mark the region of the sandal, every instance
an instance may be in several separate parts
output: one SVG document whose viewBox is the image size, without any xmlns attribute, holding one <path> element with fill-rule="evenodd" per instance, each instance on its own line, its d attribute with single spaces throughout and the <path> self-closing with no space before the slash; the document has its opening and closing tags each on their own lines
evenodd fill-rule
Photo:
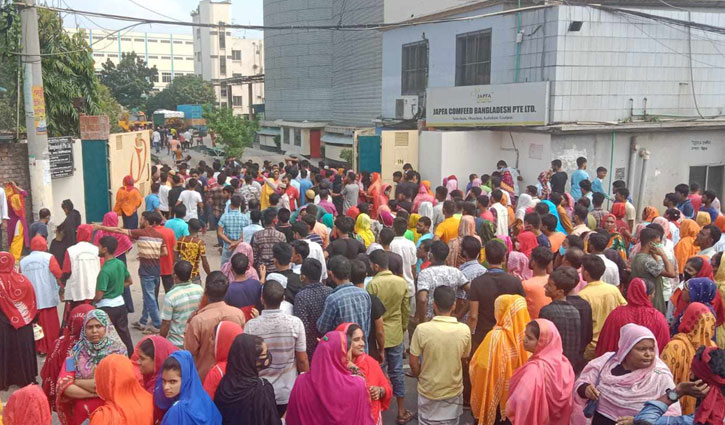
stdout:
<svg viewBox="0 0 725 425">
<path fill-rule="evenodd" d="M 403 425 L 407 423 L 412 420 L 414 416 L 413 413 L 408 410 L 406 410 L 404 416 L 398 416 L 396 419 L 396 424 L 401 425 Z"/>
</svg>

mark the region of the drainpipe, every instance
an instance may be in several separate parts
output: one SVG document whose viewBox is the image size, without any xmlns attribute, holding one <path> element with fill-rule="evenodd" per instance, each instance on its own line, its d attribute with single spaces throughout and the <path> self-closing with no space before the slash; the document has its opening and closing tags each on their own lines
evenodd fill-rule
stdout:
<svg viewBox="0 0 725 425">
<path fill-rule="evenodd" d="M 635 178 L 634 179 L 636 168 L 637 158 L 636 154 L 638 150 L 637 141 L 637 136 L 631 136 L 630 141 L 629 164 L 629 168 L 627 176 L 627 187 L 631 192 L 634 186 Z M 612 172 L 610 169 L 610 173 Z"/>
<path fill-rule="evenodd" d="M 516 42 L 515 65 L 515 71 L 514 82 L 517 83 L 519 82 L 520 65 L 520 58 L 521 44 L 523 41 L 523 35 L 521 32 L 522 20 L 521 13 L 520 10 L 517 14 L 517 21 Z M 521 0 L 518 0 L 518 9 L 521 9 Z"/>
<path fill-rule="evenodd" d="M 647 114 L 647 99 L 645 96 L 643 100 L 644 106 L 644 108 L 643 112 L 645 120 L 646 120 Z"/>
<path fill-rule="evenodd" d="M 646 187 L 646 180 L 648 164 L 650 153 L 647 149 L 641 149 L 639 152 L 639 156 L 643 159 L 641 176 L 638 194 L 637 202 L 637 206 L 638 216 L 643 209 L 644 199 L 644 195 Z"/>
</svg>

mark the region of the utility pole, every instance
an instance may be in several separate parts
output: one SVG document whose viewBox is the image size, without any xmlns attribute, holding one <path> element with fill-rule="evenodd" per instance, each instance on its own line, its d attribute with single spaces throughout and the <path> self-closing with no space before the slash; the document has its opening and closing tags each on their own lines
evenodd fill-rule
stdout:
<svg viewBox="0 0 725 425">
<path fill-rule="evenodd" d="M 30 175 L 33 217 L 38 217 L 38 213 L 41 208 L 53 208 L 53 202 L 47 132 L 47 125 L 38 30 L 38 15 L 35 6 L 35 0 L 24 0 L 25 5 L 21 7 L 20 13 L 22 30 L 22 42 L 23 86 Z"/>
</svg>

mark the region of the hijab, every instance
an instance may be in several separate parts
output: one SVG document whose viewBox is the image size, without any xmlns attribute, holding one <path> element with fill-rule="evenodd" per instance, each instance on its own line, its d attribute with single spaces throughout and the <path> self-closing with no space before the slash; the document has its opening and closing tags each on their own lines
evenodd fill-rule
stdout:
<svg viewBox="0 0 725 425">
<path fill-rule="evenodd" d="M 37 312 L 37 308 L 35 292 L 30 280 L 20 273 L 14 270 L 15 258 L 12 254 L 6 252 L 0 252 L 0 308 L 12 326 L 16 329 L 26 326 L 35 318 Z"/>
<path fill-rule="evenodd" d="M 334 217 L 331 213 L 327 213 L 325 214 L 324 214 L 321 220 L 321 221 L 328 229 L 332 229 L 334 225 Z"/>
<path fill-rule="evenodd" d="M 152 335 L 145 337 L 138 342 L 131 357 L 133 363 L 135 375 L 138 380 L 148 393 L 153 394 L 154 386 L 159 375 L 163 364 L 170 354 L 179 349 L 165 338 L 160 336 Z M 140 370 L 138 364 L 140 346 L 145 340 L 150 340 L 154 348 L 154 372 L 150 375 L 143 375 Z"/>
<path fill-rule="evenodd" d="M 476 230 L 475 219 L 473 216 L 463 215 L 460 220 L 458 230 L 458 236 L 450 241 L 448 244 L 449 248 L 449 253 L 446 259 L 446 264 L 457 268 L 466 261 L 462 252 L 462 242 L 465 236 L 473 236 L 480 241 L 480 237 L 477 235 Z"/>
<path fill-rule="evenodd" d="M 356 220 L 360 213 L 360 211 L 358 207 L 354 206 L 349 208 L 348 208 L 346 212 L 345 213 L 346 216 L 351 218 L 354 220 Z"/>
<path fill-rule="evenodd" d="M 226 373 L 220 382 L 214 398 L 215 403 L 221 414 L 225 424 L 256 425 L 270 425 L 281 424 L 275 399 L 274 388 L 266 379 L 260 378 L 256 363 L 260 353 L 258 348 L 261 344 L 260 337 L 247 334 L 241 334 L 234 338 L 229 354 L 229 359 Z"/>
<path fill-rule="evenodd" d="M 688 259 L 696 255 L 699 247 L 695 246 L 695 239 L 700 229 L 699 225 L 694 221 L 690 219 L 684 219 L 680 225 L 680 239 L 674 247 L 674 254 L 676 258 L 680 275 L 684 272 L 685 265 Z"/>
<path fill-rule="evenodd" d="M 221 380 L 225 374 L 227 369 L 227 364 L 228 358 L 232 344 L 237 336 L 243 333 L 243 328 L 236 323 L 229 321 L 222 321 L 217 325 L 216 334 L 214 338 L 214 352 L 216 363 L 206 376 L 204 380 L 204 389 L 214 401 L 216 391 Z"/>
<path fill-rule="evenodd" d="M 362 238 L 366 248 L 368 248 L 375 240 L 375 236 L 371 229 L 371 220 L 369 216 L 365 213 L 361 213 L 357 217 L 354 228 L 355 233 Z"/>
<path fill-rule="evenodd" d="M 572 394 L 575 377 L 573 369 L 570 363 L 563 353 L 561 337 L 554 323 L 544 319 L 536 319 L 539 329 L 539 336 L 536 348 L 529 360 L 515 372 L 510 381 L 510 396 L 506 405 L 506 415 L 513 424 L 520 425 L 538 425 L 542 424 L 557 425 L 565 425 L 569 424 L 572 408 Z"/>
<path fill-rule="evenodd" d="M 93 231 L 93 227 L 89 224 L 82 224 L 77 228 L 76 237 L 76 243 L 81 242 L 91 242 L 92 235 Z"/>
<path fill-rule="evenodd" d="M 164 425 L 220 425 L 222 421 L 221 415 L 211 399 L 204 390 L 191 353 L 185 350 L 179 350 L 169 356 L 175 358 L 181 366 L 181 385 L 180 392 L 175 398 L 170 399 L 165 396 L 162 387 L 162 374 L 158 376 L 154 390 L 154 404 L 159 408 L 166 411 L 162 423 Z"/>
<path fill-rule="evenodd" d="M 259 276 L 253 266 L 254 262 L 254 254 L 252 246 L 246 242 L 240 242 L 233 252 L 232 257 L 237 253 L 241 253 L 247 256 L 250 265 L 245 273 L 244 279 L 250 279 L 259 280 Z M 229 280 L 231 282 L 236 279 L 231 265 L 231 261 L 228 261 L 221 265 L 221 270 Z"/>
<path fill-rule="evenodd" d="M 2 417 L 5 425 L 52 425 L 52 420 L 51 411 L 46 397 L 39 385 L 31 384 L 13 392 L 10 396 L 3 412 Z"/>
<path fill-rule="evenodd" d="M 652 206 L 646 206 L 644 209 L 642 217 L 642 221 L 650 222 L 651 223 L 659 214 L 656 208 Z"/>
<path fill-rule="evenodd" d="M 533 249 L 539 246 L 538 241 L 536 236 L 533 232 L 529 231 L 523 231 L 518 234 L 517 239 L 519 243 L 519 251 L 529 258 Z"/>
<path fill-rule="evenodd" d="M 135 188 L 134 186 L 135 182 L 132 176 L 128 175 L 123 178 L 123 186 L 126 191 L 129 192 L 133 191 Z"/>
<path fill-rule="evenodd" d="M 338 331 L 330 331 L 321 338 L 314 353 L 310 372 L 298 376 L 290 396 L 285 422 L 289 425 L 373 425 L 374 421 L 370 413 L 370 397 L 364 379 L 359 376 L 353 376 L 347 365 L 347 357 L 346 336 Z M 330 391 L 334 391 L 334 396 L 330 397 Z"/>
<path fill-rule="evenodd" d="M 101 230 L 97 230 L 93 238 L 93 244 L 100 247 L 100 239 L 105 236 L 110 236 L 116 239 L 118 243 L 114 256 L 118 257 L 128 252 L 133 248 L 133 244 L 127 235 L 113 232 L 106 232 Z M 110 211 L 105 214 L 103 218 L 103 226 L 112 227 L 118 227 L 119 219 L 117 212 Z"/>
<path fill-rule="evenodd" d="M 143 388 L 135 378 L 133 365 L 126 355 L 112 354 L 103 359 L 98 365 L 95 376 L 97 395 L 106 403 L 91 413 L 90 420 L 90 425 L 153 425 L 153 396 Z"/>
<path fill-rule="evenodd" d="M 521 280 L 527 280 L 533 277 L 533 272 L 529 267 L 529 259 L 526 255 L 521 252 L 517 251 L 511 251 L 508 255 L 507 268 L 507 272 L 517 277 Z"/>
<path fill-rule="evenodd" d="M 711 217 L 709 213 L 704 211 L 699 211 L 696 216 L 695 222 L 701 227 L 711 224 Z"/>
<path fill-rule="evenodd" d="M 420 183 L 418 192 L 414 199 L 412 210 L 413 212 L 417 212 L 420 207 L 421 203 L 426 202 L 434 203 L 435 199 L 430 189 L 430 184 L 427 180 Z M 428 184 L 426 187 L 426 182 Z"/>
<path fill-rule="evenodd" d="M 557 225 L 555 231 L 565 234 L 567 233 L 561 223 L 560 217 L 558 211 L 556 207 L 552 202 L 547 199 L 545 199 L 540 202 L 548 206 L 549 214 L 550 214 L 556 217 L 557 221 Z"/>
<path fill-rule="evenodd" d="M 719 372 L 723 370 L 723 357 L 719 355 L 716 360 L 712 354 L 718 348 L 714 347 L 706 347 L 702 353 L 694 358 L 692 362 L 692 371 L 698 379 L 700 379 L 712 388 L 701 402 L 695 414 L 694 421 L 699 424 L 717 424 L 722 423 L 725 416 L 725 396 L 722 390 L 725 386 L 725 378 L 712 370 L 716 368 Z"/>
<path fill-rule="evenodd" d="M 387 227 L 391 227 L 393 225 L 394 217 L 390 211 L 389 207 L 386 205 L 382 206 L 378 209 L 378 211 L 380 220 L 383 224 L 383 225 Z"/>
<path fill-rule="evenodd" d="M 96 368 L 103 358 L 111 354 L 118 354 L 127 355 L 127 349 L 117 333 L 107 313 L 102 310 L 96 309 L 87 313 L 84 318 L 79 340 L 72 349 L 70 355 L 75 360 L 75 366 L 76 378 L 83 379 L 89 379 L 93 377 Z M 87 338 L 85 329 L 89 321 L 95 319 L 105 328 L 105 334 L 98 343 L 93 343 Z"/>
</svg>

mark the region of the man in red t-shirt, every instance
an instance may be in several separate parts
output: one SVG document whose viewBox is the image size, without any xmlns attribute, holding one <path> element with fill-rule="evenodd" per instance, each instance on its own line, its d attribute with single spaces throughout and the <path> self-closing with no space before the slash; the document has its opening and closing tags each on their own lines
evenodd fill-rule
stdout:
<svg viewBox="0 0 725 425">
<path fill-rule="evenodd" d="M 176 244 L 176 239 L 174 231 L 161 225 L 153 226 L 156 231 L 162 235 L 167 251 L 166 255 L 160 257 L 161 282 L 163 286 L 166 294 L 172 289 L 174 282 L 173 276 L 174 260 L 174 251 Z M 155 295 L 158 304 L 158 297 L 160 286 L 157 282 L 155 290 Z"/>
<path fill-rule="evenodd" d="M 288 196 L 289 200 L 289 211 L 296 211 L 298 204 L 299 206 L 300 196 L 298 189 L 290 184 L 290 179 L 289 175 L 284 175 L 282 178 L 282 182 L 285 186 L 284 193 Z"/>
</svg>

